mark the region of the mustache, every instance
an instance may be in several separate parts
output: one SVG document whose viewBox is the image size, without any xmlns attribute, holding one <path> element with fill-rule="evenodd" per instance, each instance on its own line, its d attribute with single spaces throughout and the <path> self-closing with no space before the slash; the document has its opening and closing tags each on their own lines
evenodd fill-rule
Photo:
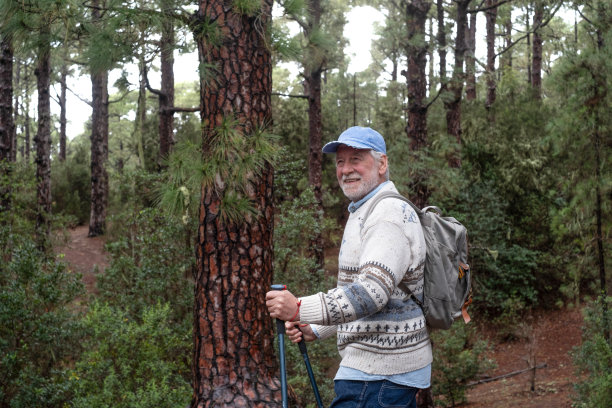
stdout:
<svg viewBox="0 0 612 408">
<path fill-rule="evenodd" d="M 342 182 L 344 182 L 348 179 L 361 179 L 361 177 L 356 173 L 350 173 L 350 174 L 342 176 Z"/>
</svg>

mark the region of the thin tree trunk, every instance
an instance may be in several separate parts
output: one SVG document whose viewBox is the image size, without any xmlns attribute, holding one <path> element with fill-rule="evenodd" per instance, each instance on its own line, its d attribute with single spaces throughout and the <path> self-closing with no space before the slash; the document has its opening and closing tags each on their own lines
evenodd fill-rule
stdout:
<svg viewBox="0 0 612 408">
<path fill-rule="evenodd" d="M 496 99 L 496 89 L 495 64 L 496 60 L 495 47 L 495 31 L 497 15 L 497 7 L 492 7 L 496 0 L 486 0 L 486 6 L 490 7 L 485 11 L 486 25 L 487 61 L 487 72 L 486 76 L 487 90 L 486 105 L 487 109 L 493 105 Z"/>
<path fill-rule="evenodd" d="M 467 24 L 467 10 L 471 0 L 459 0 L 457 4 L 455 54 L 455 59 L 453 71 L 453 75 L 448 87 L 449 93 L 445 99 L 444 103 L 446 110 L 447 133 L 455 139 L 460 147 L 462 130 L 461 125 L 461 105 L 463 86 L 465 79 L 464 63 L 467 46 L 465 36 Z M 460 152 L 455 152 L 449 159 L 449 165 L 452 167 L 461 167 Z"/>
<path fill-rule="evenodd" d="M 139 164 L 142 169 L 145 169 L 144 138 L 144 125 L 146 117 L 146 92 L 147 88 L 146 79 L 146 72 L 145 51 L 143 48 L 139 56 L 139 64 L 138 64 L 140 76 L 137 103 L 136 117 L 134 123 L 134 132 L 133 132 L 139 160 Z"/>
<path fill-rule="evenodd" d="M 303 63 L 305 78 L 304 84 L 306 93 L 308 97 L 309 141 L 308 170 L 310 186 L 313 190 L 317 208 L 318 221 L 322 222 L 323 203 L 322 198 L 322 110 L 321 106 L 322 64 L 315 64 L 316 59 L 311 53 L 307 52 L 306 59 Z M 307 36 L 320 28 L 321 10 L 320 0 L 309 0 L 308 6 L 309 14 Z M 323 237 L 320 228 L 318 233 L 311 241 L 309 247 L 309 253 L 316 261 L 319 269 L 324 269 Z"/>
<path fill-rule="evenodd" d="M 51 170 L 50 161 L 51 139 L 50 85 L 50 56 L 51 48 L 48 40 L 49 34 L 43 30 L 41 33 L 41 45 L 38 50 L 38 60 L 35 73 L 37 78 L 38 104 L 38 127 L 35 139 L 36 149 L 36 170 L 37 192 L 37 211 L 36 224 L 37 240 L 39 248 L 44 251 L 47 249 L 47 242 L 50 230 L 51 200 L 51 179 L 50 174 Z"/>
<path fill-rule="evenodd" d="M 417 0 L 406 3 L 406 21 L 408 29 L 408 45 L 406 49 L 408 68 L 404 73 L 407 79 L 408 113 L 408 125 L 406 129 L 412 150 L 419 150 L 427 145 L 427 105 L 425 100 L 427 89 L 427 79 L 426 74 L 427 52 L 428 45 L 425 41 L 426 35 L 425 25 L 428 12 L 431 6 L 430 2 L 426 0 Z"/>
<path fill-rule="evenodd" d="M 534 31 L 533 38 L 533 42 L 531 72 L 531 83 L 535 99 L 541 99 L 542 95 L 542 61 L 543 41 L 540 28 L 543 22 L 544 7 L 540 0 L 536 0 L 533 21 L 533 27 Z"/>
<path fill-rule="evenodd" d="M 169 155 L 175 142 L 174 137 L 174 114 L 173 110 L 174 104 L 174 73 L 173 69 L 174 63 L 174 54 L 175 36 L 173 19 L 169 17 L 164 19 L 160 43 L 161 49 L 161 88 L 158 96 L 159 102 L 159 130 L 160 146 L 158 167 L 161 168 L 165 167 L 163 163 Z M 168 9 L 170 6 L 164 3 L 164 8 Z"/>
<path fill-rule="evenodd" d="M 11 159 L 12 163 L 17 161 L 17 152 L 18 148 L 17 137 L 17 126 L 19 118 L 19 114 L 20 100 L 19 95 L 15 95 L 14 99 L 13 124 L 12 148 Z M 19 64 L 18 59 L 14 61 L 15 76 L 13 89 L 19 89 L 21 78 L 21 64 Z"/>
<path fill-rule="evenodd" d="M 476 25 L 477 13 L 471 13 L 470 15 L 469 24 L 466 31 L 466 41 L 467 45 L 466 62 L 466 98 L 468 101 L 475 100 L 477 96 L 476 85 L 476 62 L 475 58 L 476 42 Z"/>
<path fill-rule="evenodd" d="M 66 126 L 67 122 L 66 115 L 66 111 L 67 73 L 67 66 L 64 64 L 61 68 L 60 84 L 61 88 L 60 95 L 60 116 L 59 153 L 59 160 L 63 162 L 66 158 Z"/>
<path fill-rule="evenodd" d="M 526 31 L 527 59 L 526 57 L 527 63 L 527 81 L 530 85 L 532 80 L 531 69 L 531 54 L 532 48 L 531 41 L 531 35 L 530 33 L 531 29 L 530 24 L 529 9 L 529 5 L 525 5 L 525 17 Z"/>
<path fill-rule="evenodd" d="M 279 382 L 276 376 L 278 367 L 274 353 L 272 320 L 268 316 L 265 305 L 265 294 L 272 282 L 273 182 L 273 170 L 268 166 L 259 176 L 251 175 L 250 187 L 246 193 L 257 209 L 257 214 L 248 216 L 241 222 L 224 220 L 219 213 L 225 191 L 223 175 L 217 174 L 214 188 L 202 187 L 198 235 L 196 248 L 194 330 L 193 388 L 192 408 L 215 407 L 279 407 L 281 402 Z M 237 14 L 237 10 L 221 0 L 201 1 L 192 26 L 197 33 L 199 25 L 215 21 L 225 38 L 215 47 L 205 36 L 196 36 L 201 67 L 216 67 L 214 82 L 206 82 L 206 74 L 202 72 L 201 91 L 201 106 L 203 149 L 205 157 L 221 143 L 215 136 L 226 118 L 235 118 L 246 138 L 256 130 L 268 125 L 271 119 L 271 76 L 272 70 L 268 31 L 271 20 L 272 0 L 261 1 L 261 12 L 255 17 Z"/>
<path fill-rule="evenodd" d="M 109 187 L 108 176 L 106 168 L 108 156 L 108 72 L 105 71 L 91 73 L 92 89 L 92 122 L 91 145 L 91 206 L 88 236 L 92 237 L 104 234 L 106 229 L 106 211 L 108 203 L 108 193 Z"/>
<path fill-rule="evenodd" d="M 14 133 L 14 124 L 12 107 L 13 89 L 12 83 L 13 65 L 13 50 L 10 40 L 6 37 L 0 35 L 0 214 L 11 209 L 10 185 L 6 182 L 11 173 L 12 163 L 12 156 Z"/>
<path fill-rule="evenodd" d="M 11 162 L 13 132 L 14 130 L 13 107 L 13 51 L 11 43 L 8 38 L 1 36 L 0 39 L 0 161 Z"/>
<path fill-rule="evenodd" d="M 444 0 L 436 0 L 437 18 L 437 37 L 438 47 L 439 63 L 440 81 L 443 86 L 446 82 L 446 57 L 447 53 L 446 48 L 446 34 L 444 16 Z"/>
</svg>

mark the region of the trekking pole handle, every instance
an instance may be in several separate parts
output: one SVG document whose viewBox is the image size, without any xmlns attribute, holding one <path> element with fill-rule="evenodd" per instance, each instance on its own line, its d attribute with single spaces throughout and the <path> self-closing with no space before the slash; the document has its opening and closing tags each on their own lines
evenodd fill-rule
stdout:
<svg viewBox="0 0 612 408">
<path fill-rule="evenodd" d="M 285 331 L 285 324 L 283 320 L 276 318 L 276 325 L 277 329 L 279 344 L 279 356 L 280 364 L 281 384 L 282 408 L 288 408 L 287 380 L 286 375 L 285 348 L 285 343 L 284 339 Z M 270 286 L 272 290 L 280 290 L 278 291 L 286 290 L 286 285 L 274 284 Z"/>
</svg>

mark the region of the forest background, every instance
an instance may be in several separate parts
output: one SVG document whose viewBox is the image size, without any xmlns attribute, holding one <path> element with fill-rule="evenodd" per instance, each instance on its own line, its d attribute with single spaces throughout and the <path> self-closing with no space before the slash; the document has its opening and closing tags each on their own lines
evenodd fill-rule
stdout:
<svg viewBox="0 0 612 408">
<path fill-rule="evenodd" d="M 336 186 L 332 159 L 321 156 L 321 145 L 352 125 L 372 126 L 386 137 L 393 180 L 400 191 L 419 205 L 434 204 L 469 227 L 470 264 L 474 273 L 473 324 L 436 333 L 432 401 L 421 400 L 421 405 L 453 406 L 464 402 L 466 386 L 495 364 L 487 358 L 488 343 L 479 335 L 479 324 L 495 329 L 497 342 L 519 337 L 525 316 L 538 309 L 584 308 L 584 339 L 574 352 L 577 370 L 575 406 L 611 406 L 612 396 L 608 260 L 610 237 L 612 185 L 610 175 L 611 135 L 612 10 L 608 1 L 496 0 L 381 0 L 377 1 L 289 0 L 277 3 L 273 19 L 271 0 L 202 1 L 194 5 L 180 0 L 0 1 L 0 6 L 0 241 L 0 407 L 281 406 L 273 327 L 262 300 L 271 283 L 286 283 L 295 294 L 307 294 L 332 287 L 347 202 Z M 97 274 L 96 286 L 88 291 L 57 250 L 70 227 L 88 224 L 90 237 L 105 235 L 110 266 Z M 343 32 L 348 10 L 368 4 L 383 14 L 371 47 L 372 63 L 361 72 L 349 72 Z M 67 138 L 69 78 L 89 77 L 92 115 L 82 134 Z M 334 343 L 311 344 L 311 358 L 325 401 L 331 401 L 333 373 L 338 361 Z M 312 407 L 314 402 L 296 348 L 289 348 L 292 405 Z M 174 57 L 197 51 L 199 81 L 193 84 L 174 77 Z M 157 71 L 161 80 L 155 89 L 148 78 Z M 288 61 L 300 72 L 296 78 L 286 67 Z"/>
</svg>

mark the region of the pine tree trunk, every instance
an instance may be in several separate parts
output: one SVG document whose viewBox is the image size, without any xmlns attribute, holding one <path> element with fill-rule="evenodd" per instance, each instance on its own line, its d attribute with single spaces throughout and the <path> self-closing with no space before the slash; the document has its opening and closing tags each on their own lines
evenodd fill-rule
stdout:
<svg viewBox="0 0 612 408">
<path fill-rule="evenodd" d="M 323 203 L 322 196 L 322 110 L 321 106 L 322 66 L 320 65 L 313 66 L 315 58 L 307 53 L 307 61 L 304 61 L 306 95 L 308 96 L 309 140 L 309 153 L 308 160 L 309 184 L 313 190 L 318 212 L 321 216 L 318 222 L 322 222 Z M 323 237 L 320 231 L 315 238 L 311 241 L 309 246 L 310 256 L 316 260 L 319 269 L 324 269 Z M 321 14 L 320 0 L 309 0 L 309 10 L 310 14 L 308 36 L 315 29 L 319 29 Z"/>
<path fill-rule="evenodd" d="M 13 120 L 13 132 L 11 146 L 12 151 L 11 154 L 11 161 L 16 163 L 17 159 L 17 152 L 18 148 L 17 137 L 17 125 L 19 117 L 19 112 L 20 100 L 19 95 L 15 95 L 14 99 Z M 15 77 L 14 75 L 13 89 L 19 89 L 20 85 L 21 75 L 21 64 L 18 63 L 18 61 L 14 61 Z"/>
<path fill-rule="evenodd" d="M 427 0 L 416 0 L 405 3 L 406 19 L 406 25 L 408 29 L 408 44 L 406 49 L 407 61 L 407 71 L 402 71 L 407 80 L 408 107 L 406 132 L 410 142 L 411 150 L 417 151 L 426 147 L 428 143 L 427 136 L 427 112 L 428 108 L 426 103 L 427 85 L 426 69 L 428 45 L 425 40 L 426 36 L 426 24 L 428 12 L 431 6 L 431 2 Z M 411 197 L 417 206 L 423 206 L 428 199 L 429 193 L 425 174 L 415 174 L 413 177 L 412 188 L 415 193 L 414 197 Z"/>
<path fill-rule="evenodd" d="M 174 73 L 173 69 L 174 63 L 174 51 L 175 39 L 173 18 L 166 17 L 163 22 L 163 27 L 160 41 L 161 53 L 161 86 L 159 98 L 159 136 L 160 140 L 159 163 L 158 167 L 163 169 L 165 160 L 170 153 L 175 142 L 174 137 L 174 114 L 173 110 L 174 104 Z"/>
<path fill-rule="evenodd" d="M 10 186 L 6 181 L 11 172 L 12 153 L 13 147 L 14 124 L 12 108 L 13 87 L 12 84 L 13 62 L 13 50 L 10 42 L 5 36 L 0 36 L 0 213 L 10 210 L 11 205 L 10 192 Z"/>
<path fill-rule="evenodd" d="M 14 125 L 13 114 L 13 82 L 13 50 L 10 42 L 6 37 L 0 36 L 0 161 L 11 162 L 12 142 Z"/>
<path fill-rule="evenodd" d="M 476 63 L 475 59 L 476 41 L 476 23 L 477 13 L 471 13 L 470 15 L 469 24 L 466 31 L 467 54 L 466 57 L 466 101 L 475 100 L 477 96 L 476 87 Z"/>
<path fill-rule="evenodd" d="M 134 123 L 134 130 L 133 134 L 135 139 L 134 141 L 137 147 L 138 158 L 140 167 L 144 170 L 146 167 L 144 149 L 144 125 L 146 118 L 146 72 L 145 51 L 143 46 L 139 55 L 139 64 L 138 64 L 140 76 L 137 103 L 136 117 Z"/>
<path fill-rule="evenodd" d="M 108 157 L 108 74 L 107 70 L 91 74 L 92 88 L 92 122 L 91 145 L 91 206 L 89 228 L 88 236 L 92 237 L 105 234 L 106 226 L 106 211 L 108 203 L 108 195 L 109 185 L 108 176 L 106 168 Z"/>
<path fill-rule="evenodd" d="M 465 79 L 464 63 L 467 46 L 466 42 L 467 14 L 467 10 L 471 0 L 458 0 L 457 5 L 455 55 L 455 59 L 452 78 L 449 84 L 448 89 L 449 93 L 445 99 L 444 103 L 446 110 L 447 133 L 456 140 L 459 145 L 461 144 L 461 135 L 462 131 L 461 124 L 461 105 L 463 86 Z M 448 159 L 450 167 L 461 167 L 460 152 L 456 152 Z"/>
<path fill-rule="evenodd" d="M 41 32 L 41 45 L 38 50 L 38 57 L 37 66 L 35 72 L 37 79 L 38 105 L 38 124 L 37 133 L 35 138 L 36 152 L 37 209 L 36 225 L 37 239 L 38 245 L 41 250 L 46 250 L 50 227 L 51 201 L 51 181 L 50 174 L 51 168 L 50 164 L 51 132 L 50 91 L 50 45 L 48 41 L 48 32 Z"/>
<path fill-rule="evenodd" d="M 542 63 L 543 41 L 540 27 L 543 22 L 543 11 L 544 13 L 543 5 L 540 1 L 536 0 L 533 21 L 533 27 L 534 31 L 533 38 L 532 59 L 531 70 L 531 83 L 535 99 L 541 99 L 542 95 Z"/>
<path fill-rule="evenodd" d="M 67 68 L 65 64 L 61 67 L 60 82 L 60 88 L 61 86 L 59 103 L 60 105 L 60 123 L 59 146 L 59 161 L 65 161 L 66 157 L 66 127 L 67 123 L 66 114 L 66 107 L 67 77 Z"/>
<path fill-rule="evenodd" d="M 437 14 L 437 40 L 438 44 L 439 66 L 439 71 L 441 85 L 446 83 L 446 58 L 447 54 L 446 49 L 446 34 L 444 16 L 444 0 L 437 0 L 436 4 Z"/>
<path fill-rule="evenodd" d="M 273 347 L 273 327 L 265 306 L 265 294 L 272 282 L 273 182 L 273 170 L 268 167 L 259 176 L 251 175 L 251 188 L 246 192 L 258 210 L 256 215 L 247 216 L 243 222 L 224 221 L 219 214 L 225 183 L 221 174 L 216 174 L 216 189 L 203 187 L 201 199 L 198 235 L 196 250 L 197 265 L 194 271 L 195 287 L 193 383 L 194 391 L 191 407 L 278 407 L 281 400 L 279 382 L 276 376 L 278 368 Z M 261 13 L 254 17 L 238 14 L 236 9 L 222 0 L 202 1 L 191 28 L 197 33 L 201 25 L 215 21 L 224 39 L 214 46 L 205 35 L 196 35 L 201 67 L 216 67 L 214 81 L 207 81 L 205 72 L 201 76 L 201 100 L 202 132 L 204 155 L 211 151 L 219 141 L 214 138 L 215 132 L 226 117 L 235 118 L 248 138 L 256 129 L 268 125 L 271 119 L 271 57 L 267 35 L 271 20 L 272 0 L 261 1 Z"/>
<path fill-rule="evenodd" d="M 485 11 L 486 25 L 487 60 L 487 69 L 486 78 L 487 88 L 486 107 L 489 108 L 493 105 L 496 99 L 496 92 L 495 63 L 496 59 L 495 48 L 495 31 L 497 15 L 497 7 L 490 7 L 495 4 L 496 0 L 486 0 L 486 6 L 491 8 Z"/>
<path fill-rule="evenodd" d="M 91 145 L 91 204 L 88 236 L 92 237 L 105 234 L 106 226 L 106 211 L 108 203 L 109 183 L 106 167 L 108 158 L 108 134 L 109 130 L 108 97 L 108 71 L 103 70 L 95 70 L 91 73 L 92 91 L 92 131 L 90 139 Z M 92 21 L 96 24 L 102 18 L 98 7 L 92 7 Z M 94 6 L 98 5 L 97 1 L 93 1 Z"/>
<path fill-rule="evenodd" d="M 405 74 L 407 79 L 408 111 L 408 125 L 406 131 L 410 141 L 411 150 L 419 150 L 427 145 L 427 105 L 425 100 L 427 88 L 426 66 L 428 45 L 425 41 L 426 35 L 425 24 L 431 3 L 426 0 L 415 0 L 406 4 L 406 18 L 408 30 L 408 45 L 406 49 L 408 68 Z"/>
</svg>

